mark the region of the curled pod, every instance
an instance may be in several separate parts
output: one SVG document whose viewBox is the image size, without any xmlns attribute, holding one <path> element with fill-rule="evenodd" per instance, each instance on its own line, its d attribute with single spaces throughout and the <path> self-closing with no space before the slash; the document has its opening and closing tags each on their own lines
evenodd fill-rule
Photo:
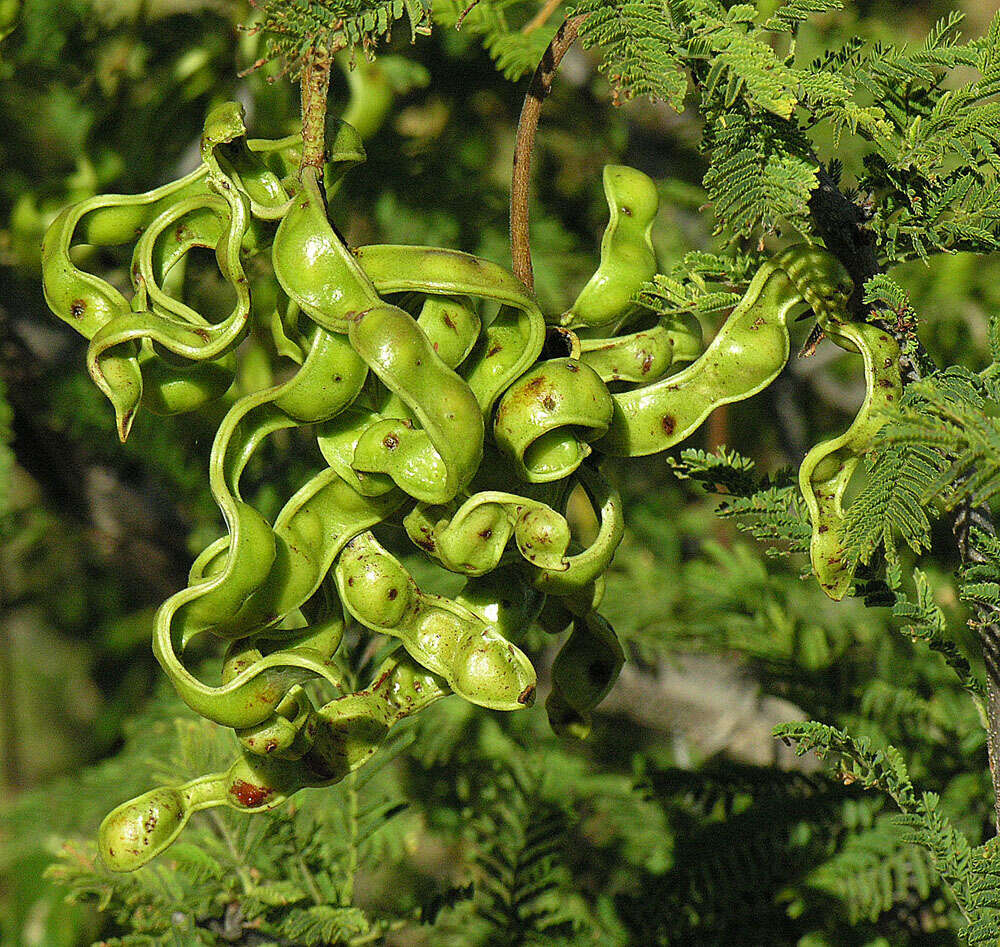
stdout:
<svg viewBox="0 0 1000 947">
<path fill-rule="evenodd" d="M 289 197 L 280 176 L 247 145 L 243 104 L 231 101 L 221 103 L 208 113 L 200 142 L 202 161 L 217 178 L 229 182 L 245 195 L 252 215 L 264 219 L 277 219 L 287 210 Z"/>
<path fill-rule="evenodd" d="M 473 612 L 446 598 L 421 591 L 400 563 L 377 543 L 369 532 L 356 537 L 345 547 L 338 560 L 335 576 L 344 607 L 360 622 L 373 630 L 398 638 L 411 656 L 425 668 L 441 677 L 454 692 L 468 701 L 491 709 L 516 710 L 532 703 L 536 684 L 535 672 L 528 658 L 494 629 L 482 622 Z"/>
<path fill-rule="evenodd" d="M 353 467 L 355 453 L 358 443 L 367 430 L 382 420 L 381 414 L 372 409 L 360 406 L 356 403 L 337 416 L 319 425 L 317 429 L 317 444 L 325 462 L 362 495 L 374 497 L 383 495 L 397 489 L 393 479 L 386 474 L 359 471 Z"/>
<path fill-rule="evenodd" d="M 518 495 L 494 491 L 476 493 L 455 509 L 418 503 L 404 519 L 404 527 L 414 544 L 425 550 L 450 571 L 476 576 L 492 572 L 500 563 L 510 539 L 514 537 L 521 555 L 535 564 L 558 569 L 564 567 L 564 557 L 570 541 L 570 531 L 565 519 L 546 504 Z"/>
<path fill-rule="evenodd" d="M 563 358 L 540 363 L 523 375 L 506 392 L 498 405 L 493 430 L 496 444 L 509 460 L 520 478 L 531 483 L 559 480 L 569 476 L 591 452 L 590 442 L 602 437 L 608 429 L 614 411 L 611 396 L 598 375 L 589 367 L 573 359 Z"/>
<path fill-rule="evenodd" d="M 681 372 L 650 385 L 614 394 L 614 414 L 608 433 L 593 445 L 598 451 L 617 456 L 642 456 L 665 450 L 689 436 L 716 407 L 748 398 L 764 389 L 777 377 L 789 358 L 788 320 L 809 305 L 819 317 L 841 310 L 853 287 L 845 270 L 833 256 L 816 246 L 800 245 L 783 251 L 760 268 L 745 294 L 702 356 Z"/>
<path fill-rule="evenodd" d="M 390 391 L 399 398 L 421 425 L 418 429 L 409 418 L 384 418 L 367 428 L 357 442 L 351 467 L 360 472 L 386 474 L 409 495 L 421 501 L 436 503 L 447 502 L 469 483 L 481 462 L 484 426 L 478 402 L 466 382 L 441 360 L 415 320 L 402 309 L 383 304 L 357 314 L 350 323 L 349 338 L 353 347 Z"/>
<path fill-rule="evenodd" d="M 469 299 L 460 297 L 441 296 L 425 299 L 416 322 L 441 360 L 449 369 L 455 369 L 466 359 L 478 340 L 482 326 L 480 317 Z"/>
<path fill-rule="evenodd" d="M 545 337 L 544 319 L 535 301 L 516 277 L 503 267 L 467 253 L 439 248 L 387 245 L 371 245 L 357 248 L 357 259 L 380 293 L 418 292 L 432 295 L 461 296 L 498 302 L 501 307 L 493 319 L 484 326 L 475 347 L 463 362 L 460 371 L 474 393 L 483 415 L 487 416 L 498 396 L 535 362 L 541 352 Z"/>
<path fill-rule="evenodd" d="M 254 727 L 237 729 L 235 733 L 242 748 L 249 753 L 289 760 L 298 760 L 310 749 L 312 744 L 307 726 L 316 709 L 300 685 L 291 687 L 276 706 L 269 720 Z"/>
<path fill-rule="evenodd" d="M 314 169 L 306 169 L 301 187 L 282 218 L 274 237 L 271 254 L 274 274 L 285 293 L 313 320 L 331 332 L 346 333 L 350 319 L 355 314 L 381 304 L 379 296 L 351 253 L 330 223 Z M 364 152 L 359 139 L 357 161 L 364 161 Z"/>
<path fill-rule="evenodd" d="M 115 408 L 119 437 L 126 439 L 146 385 L 152 383 L 155 391 L 145 399 L 152 407 L 169 412 L 193 408 L 226 390 L 232 374 L 224 353 L 242 336 L 248 304 L 239 258 L 240 245 L 249 232 L 244 205 L 249 197 L 222 172 L 217 153 L 222 147 L 245 155 L 247 168 L 256 161 L 261 181 L 269 176 L 264 165 L 247 152 L 241 110 L 234 102 L 209 113 L 203 134 L 201 167 L 188 177 L 135 197 L 112 196 L 86 201 L 61 213 L 49 230 L 43 250 L 43 278 L 50 307 L 91 341 L 87 368 Z M 146 282 L 152 282 L 156 294 L 158 280 L 146 274 L 130 306 L 107 282 L 77 269 L 68 256 L 77 229 L 85 240 L 101 244 L 123 243 L 143 234 L 150 225 L 179 204 L 185 213 L 203 218 L 222 207 L 229 220 L 229 233 L 219 238 L 228 248 L 219 254 L 220 266 L 238 296 L 232 324 L 214 328 L 186 307 L 179 311 L 180 319 L 170 319 L 171 307 L 154 313 L 147 310 Z M 136 343 L 152 339 L 183 357 L 209 361 L 221 355 L 224 364 L 188 372 L 190 365 L 155 364 L 161 353 L 145 343 L 142 360 L 137 359 Z M 137 260 L 156 250 L 154 240 L 146 239 Z M 144 382 L 142 367 L 148 367 L 149 382 Z"/>
<path fill-rule="evenodd" d="M 606 326 L 623 320 L 634 307 L 634 297 L 644 283 L 652 279 L 656 271 L 656 261 L 651 239 L 652 226 L 658 209 L 659 199 L 654 182 L 641 172 L 625 166 L 607 165 L 603 172 L 603 184 L 610 212 L 609 222 L 602 238 L 600 264 L 571 307 L 561 318 L 560 323 L 571 328 Z"/>
<path fill-rule="evenodd" d="M 582 339 L 580 360 L 591 368 L 606 382 L 620 381 L 639 383 L 652 383 L 667 374 L 677 365 L 693 361 L 701 355 L 703 348 L 701 325 L 690 313 L 664 318 L 651 328 L 625 335 L 602 339 L 592 338 Z"/>
<path fill-rule="evenodd" d="M 590 729 L 590 711 L 602 701 L 617 679 L 625 658 L 624 652 L 610 624 L 594 611 L 575 619 L 570 636 L 552 664 L 552 690 L 546 704 L 551 727 L 558 734 L 566 734 L 581 738 L 587 737 Z"/>
<path fill-rule="evenodd" d="M 222 421 L 213 446 L 209 482 L 228 526 L 228 535 L 207 548 L 192 567 L 191 584 L 167 600 L 157 612 L 153 650 L 183 700 L 203 716 L 238 729 L 256 726 L 268 720 L 290 686 L 319 675 L 340 683 L 326 656 L 306 641 L 265 655 L 224 684 L 215 687 L 201 682 L 184 667 L 178 655 L 194 636 L 205 631 L 233 640 L 261 632 L 296 610 L 315 592 L 341 547 L 356 533 L 380 521 L 400 504 L 403 496 L 363 497 L 329 468 L 311 479 L 286 504 L 272 526 L 239 496 L 239 475 L 266 433 L 304 421 L 313 421 L 338 411 L 356 396 L 365 375 L 364 365 L 345 340 L 315 326 L 307 359 L 292 378 L 282 385 L 240 398 Z"/>
<path fill-rule="evenodd" d="M 843 529 L 844 521 L 843 496 L 861 457 L 871 446 L 873 438 L 884 424 L 885 414 L 899 398 L 902 390 L 898 345 L 888 333 L 874 325 L 827 320 L 823 324 L 824 331 L 836 342 L 848 350 L 860 353 L 864 362 L 866 392 L 864 400 L 853 422 L 842 435 L 819 443 L 807 453 L 799 469 L 799 487 L 809 511 L 812 527 L 810 557 L 813 569 L 821 587 L 831 599 L 842 600 L 853 580 L 855 564 L 848 559 L 844 545 Z"/>
<path fill-rule="evenodd" d="M 567 598 L 568 607 L 577 608 L 576 603 L 589 598 L 598 602 L 603 591 L 600 579 L 609 567 L 624 534 L 624 516 L 621 498 L 616 488 L 595 469 L 585 465 L 579 468 L 577 475 L 600 521 L 598 533 L 591 544 L 581 551 L 565 555 L 555 568 L 533 563 L 539 566 L 530 576 L 531 585 L 547 594 Z"/>
<path fill-rule="evenodd" d="M 87 357 L 88 371 L 115 407 L 121 435 L 126 435 L 139 403 L 165 414 L 194 409 L 226 393 L 235 375 L 235 347 L 248 331 L 249 295 L 240 260 L 240 244 L 248 223 L 242 198 L 234 193 L 232 204 L 214 195 L 198 195 L 172 204 L 150 223 L 137 243 L 133 256 L 132 277 L 136 289 L 131 312 L 109 320 L 92 336 Z M 231 314 L 222 323 L 212 324 L 160 286 L 164 279 L 192 247 L 214 247 L 223 268 L 222 274 L 235 291 L 236 301 Z M 134 342 L 139 344 L 138 375 L 133 363 Z"/>
<path fill-rule="evenodd" d="M 303 762 L 327 783 L 336 782 L 365 763 L 375 754 L 394 725 L 451 693 L 443 679 L 426 670 L 403 650 L 395 653 L 380 666 L 371 685 L 364 690 L 335 699 L 319 710 L 310 725 L 311 748 Z"/>
<path fill-rule="evenodd" d="M 344 632 L 343 614 L 338 602 L 328 603 L 330 613 L 313 624 L 286 623 L 295 626 L 263 633 L 252 641 L 244 639 L 231 642 L 223 664 L 222 683 L 227 684 L 243 671 L 251 667 L 263 657 L 262 648 L 268 653 L 291 650 L 314 655 L 317 660 L 329 661 L 339 646 Z M 300 759 L 311 746 L 309 725 L 313 718 L 314 707 L 306 692 L 296 685 L 290 689 L 276 706 L 268 719 L 252 727 L 237 728 L 236 734 L 245 752 L 285 759 Z M 301 612 L 297 613 L 302 623 Z"/>
</svg>

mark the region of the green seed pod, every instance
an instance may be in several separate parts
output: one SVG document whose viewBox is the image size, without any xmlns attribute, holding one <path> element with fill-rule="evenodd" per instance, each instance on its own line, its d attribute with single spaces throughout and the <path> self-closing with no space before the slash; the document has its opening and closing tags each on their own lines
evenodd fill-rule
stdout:
<svg viewBox="0 0 1000 947">
<path fill-rule="evenodd" d="M 897 343 L 888 333 L 874 325 L 825 320 L 823 326 L 828 335 L 844 348 L 861 353 L 864 362 L 866 395 L 853 423 L 843 434 L 818 444 L 809 451 L 800 466 L 799 483 L 812 523 L 810 557 L 814 572 L 823 591 L 834 600 L 842 600 L 853 580 L 855 563 L 849 561 L 845 553 L 843 535 L 843 496 L 861 457 L 870 448 L 872 440 L 884 423 L 884 414 L 899 398 L 902 390 Z"/>
<path fill-rule="evenodd" d="M 665 450 L 689 436 L 716 407 L 751 397 L 769 385 L 785 366 L 789 353 L 788 320 L 808 305 L 819 315 L 840 310 L 851 293 L 852 283 L 837 259 L 817 247 L 803 245 L 787 249 L 761 267 L 744 296 L 703 355 L 682 372 L 645 387 L 614 394 L 614 415 L 608 433 L 593 445 L 599 451 L 618 456 L 642 456 Z"/>
<path fill-rule="evenodd" d="M 374 245 L 357 248 L 357 259 L 380 293 L 415 292 L 481 298 L 501 303 L 502 307 L 493 320 L 484 328 L 477 344 L 462 366 L 461 372 L 475 395 L 484 416 L 488 415 L 497 397 L 539 357 L 545 338 L 545 322 L 534 300 L 510 272 L 493 263 L 459 251 L 405 246 Z"/>
<path fill-rule="evenodd" d="M 649 384 L 669 373 L 677 365 L 697 359 L 703 351 L 701 325 L 690 313 L 675 317 L 664 317 L 652 328 L 626 335 L 603 339 L 594 338 L 582 339 L 580 360 L 595 371 L 606 382 L 620 381 Z"/>
<path fill-rule="evenodd" d="M 571 602 L 579 602 L 580 598 L 602 594 L 600 589 L 594 585 L 608 568 L 624 535 L 624 518 L 621 498 L 618 490 L 595 470 L 585 465 L 579 468 L 577 475 L 600 519 L 599 531 L 591 545 L 582 551 L 572 555 L 566 555 L 557 568 L 541 568 L 530 578 L 534 587 L 551 595 L 568 596 Z"/>
<path fill-rule="evenodd" d="M 98 849 L 103 861 L 111 871 L 126 872 L 139 868 L 172 844 L 186 823 L 190 814 L 183 790 L 171 787 L 159 787 L 119 806 L 106 816 L 100 827 L 98 837 Z"/>
<path fill-rule="evenodd" d="M 559 323 L 570 328 L 604 326 L 623 319 L 634 306 L 633 298 L 644 283 L 651 280 L 656 271 L 656 261 L 651 240 L 652 225 L 658 209 L 659 199 L 654 182 L 643 173 L 625 166 L 607 165 L 603 173 L 604 188 L 610 212 L 610 220 L 602 239 L 600 265 L 569 310 L 562 317 Z"/>
<path fill-rule="evenodd" d="M 536 682 L 535 673 L 529 659 L 493 629 L 483 624 L 472 612 L 447 599 L 421 591 L 394 557 L 384 550 L 369 533 L 362 533 L 346 546 L 340 556 L 335 572 L 338 587 L 346 609 L 361 623 L 374 630 L 399 638 L 410 655 L 431 672 L 443 678 L 451 689 L 469 701 L 492 709 L 512 710 L 527 706 L 532 701 Z M 389 613 L 394 625 L 378 624 L 387 612 L 385 604 L 393 588 L 398 588 L 396 599 L 404 599 L 406 607 L 402 614 Z M 407 580 L 405 590 L 382 577 L 389 576 Z M 370 571 L 377 579 L 369 587 L 360 578 Z"/>
<path fill-rule="evenodd" d="M 564 478 L 573 472 L 591 452 L 589 442 L 602 437 L 608 429 L 613 410 L 611 397 L 598 375 L 590 367 L 567 358 L 543 362 L 523 375 L 505 394 L 498 405 L 494 426 L 494 435 L 497 445 L 508 458 L 521 478 L 529 482 L 547 482 Z"/>
<path fill-rule="evenodd" d="M 565 519 L 546 504 L 513 494 L 492 491 L 474 494 L 453 512 L 443 507 L 419 503 L 404 519 L 404 526 L 412 541 L 435 558 L 450 571 L 472 575 L 482 575 L 492 571 L 499 565 L 510 538 L 515 537 L 520 554 L 539 567 L 562 568 L 564 556 L 569 545 L 570 531 Z"/>
<path fill-rule="evenodd" d="M 483 420 L 476 398 L 468 385 L 441 360 L 414 319 L 401 309 L 383 305 L 358 314 L 350 324 L 349 341 L 389 390 L 398 396 L 418 420 L 422 429 L 415 429 L 409 418 L 381 420 L 367 429 L 357 443 L 352 466 L 360 472 L 388 474 L 407 494 L 425 502 L 440 503 L 449 501 L 470 482 L 482 458 Z M 424 397 L 429 390 L 435 393 L 433 400 Z"/>
<path fill-rule="evenodd" d="M 552 674 L 553 689 L 546 704 L 551 726 L 556 733 L 565 733 L 581 739 L 589 733 L 589 712 L 602 701 L 617 679 L 625 658 L 624 652 L 611 626 L 596 611 L 575 619 L 571 635 L 553 663 Z"/>
</svg>

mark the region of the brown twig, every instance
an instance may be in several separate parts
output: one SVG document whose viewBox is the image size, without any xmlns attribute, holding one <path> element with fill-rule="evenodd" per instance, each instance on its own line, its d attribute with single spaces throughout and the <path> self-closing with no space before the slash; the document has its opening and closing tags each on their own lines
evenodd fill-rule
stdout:
<svg viewBox="0 0 1000 947">
<path fill-rule="evenodd" d="M 303 65 L 300 82 L 301 86 L 301 101 L 303 149 L 300 165 L 300 173 L 307 167 L 321 169 L 325 161 L 325 131 L 327 104 L 333 52 L 327 47 L 321 46 L 313 49 Z"/>
<path fill-rule="evenodd" d="M 532 79 L 520 114 L 513 158 L 510 212 L 510 234 L 513 271 L 531 292 L 534 287 L 529 230 L 529 208 L 531 156 L 542 105 L 551 90 L 556 72 L 565 54 L 575 41 L 580 27 L 586 16 L 581 14 L 565 20 L 546 49 Z"/>
</svg>

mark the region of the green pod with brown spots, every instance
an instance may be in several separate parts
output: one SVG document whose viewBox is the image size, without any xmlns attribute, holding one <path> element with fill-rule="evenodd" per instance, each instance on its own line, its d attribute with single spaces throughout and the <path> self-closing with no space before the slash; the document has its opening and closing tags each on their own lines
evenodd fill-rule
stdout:
<svg viewBox="0 0 1000 947">
<path fill-rule="evenodd" d="M 678 365 L 694 361 L 703 353 L 702 329 L 694 315 L 684 314 L 678 316 L 664 317 L 654 326 L 648 329 L 610 338 L 588 338 L 580 340 L 580 360 L 591 368 L 606 382 L 627 382 L 647 384 L 654 382 L 666 375 Z"/>
<path fill-rule="evenodd" d="M 681 372 L 650 385 L 614 394 L 614 415 L 607 434 L 593 444 L 596 450 L 615 456 L 641 456 L 663 451 L 690 436 L 716 407 L 749 398 L 767 387 L 783 369 L 789 356 L 788 321 L 805 308 L 812 308 L 818 317 L 840 312 L 852 292 L 852 282 L 840 263 L 826 251 L 810 245 L 799 245 L 783 251 L 759 269 L 746 293 L 701 357 Z"/>
<path fill-rule="evenodd" d="M 652 227 L 660 201 L 654 182 L 642 172 L 626 166 L 608 165 L 603 170 L 603 182 L 610 213 L 609 223 L 602 238 L 600 264 L 571 307 L 560 319 L 560 324 L 570 328 L 601 327 L 617 323 L 624 319 L 635 306 L 634 297 L 645 282 L 650 281 L 656 272 L 656 261 L 651 239 Z"/>
<path fill-rule="evenodd" d="M 535 672 L 528 658 L 494 629 L 482 622 L 473 612 L 446 598 L 421 591 L 400 563 L 368 533 L 363 533 L 349 543 L 339 557 L 335 573 L 338 588 L 346 610 L 367 627 L 399 639 L 411 656 L 427 669 L 443 678 L 454 692 L 468 701 L 491 709 L 515 710 L 532 704 L 536 683 Z"/>
<path fill-rule="evenodd" d="M 294 791 L 319 782 L 314 778 L 310 781 L 300 767 L 282 760 L 240 756 L 227 771 L 199 777 L 179 786 L 158 787 L 120 805 L 105 817 L 98 831 L 98 850 L 103 862 L 111 871 L 126 872 L 140 868 L 168 848 L 176 839 L 194 812 L 222 805 L 248 812 L 262 812 L 279 805 Z"/>
<path fill-rule="evenodd" d="M 386 474 L 409 495 L 421 501 L 436 503 L 448 502 L 472 480 L 482 457 L 484 426 L 479 404 L 467 383 L 443 362 L 415 320 L 402 309 L 384 305 L 360 313 L 351 321 L 348 336 L 353 347 L 390 391 L 398 397 L 421 425 L 417 428 L 409 418 L 384 418 L 367 428 L 357 442 L 351 467 L 360 472 Z M 427 392 L 434 392 L 434 398 L 426 397 Z"/>
<path fill-rule="evenodd" d="M 853 580 L 855 563 L 849 560 L 844 545 L 844 523 L 843 496 L 860 460 L 885 422 L 886 413 L 897 403 L 902 390 L 898 344 L 886 331 L 875 325 L 828 319 L 822 323 L 825 333 L 848 351 L 860 353 L 863 359 L 866 384 L 865 398 L 849 428 L 842 434 L 816 445 L 806 455 L 799 469 L 799 485 L 811 519 L 812 529 L 810 557 L 814 573 L 822 589 L 832 599 L 840 601 L 848 591 Z"/>
<path fill-rule="evenodd" d="M 620 494 L 613 484 L 591 466 L 581 465 L 576 474 L 587 495 L 600 523 L 597 535 L 588 547 L 579 551 L 569 550 L 558 564 L 551 566 L 542 565 L 530 573 L 529 580 L 535 588 L 549 595 L 564 596 L 571 602 L 579 601 L 581 596 L 588 597 L 596 595 L 598 601 L 602 590 L 595 585 L 607 570 L 624 535 L 624 513 Z"/>
<path fill-rule="evenodd" d="M 602 437 L 608 429 L 613 413 L 613 403 L 607 388 L 593 369 L 575 359 L 563 358 L 542 362 L 524 374 L 505 394 L 498 405 L 493 427 L 494 439 L 521 479 L 533 483 L 561 480 L 573 473 L 591 452 L 590 442 Z"/>
<path fill-rule="evenodd" d="M 419 503 L 404 519 L 404 526 L 413 542 L 451 571 L 476 576 L 491 572 L 498 567 L 511 538 L 516 540 L 517 549 L 524 558 L 539 567 L 562 568 L 571 535 L 566 519 L 545 503 L 514 494 L 491 491 L 474 494 L 455 509 Z"/>
<path fill-rule="evenodd" d="M 503 267 L 473 255 L 447 249 L 389 245 L 371 245 L 358 248 L 356 254 L 359 263 L 380 293 L 416 292 L 433 295 L 462 296 L 499 303 L 501 307 L 492 320 L 483 326 L 477 343 L 458 369 L 473 392 L 484 417 L 488 416 L 496 398 L 539 358 L 545 338 L 545 322 L 536 302 L 516 277 Z"/>
</svg>

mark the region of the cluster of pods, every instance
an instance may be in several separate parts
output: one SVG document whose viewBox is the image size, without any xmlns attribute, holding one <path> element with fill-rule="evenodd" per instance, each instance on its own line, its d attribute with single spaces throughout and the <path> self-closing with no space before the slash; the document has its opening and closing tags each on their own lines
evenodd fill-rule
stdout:
<svg viewBox="0 0 1000 947">
<path fill-rule="evenodd" d="M 646 175 L 621 165 L 604 168 L 604 185 L 610 211 L 599 267 L 569 310 L 547 319 L 518 279 L 493 262 L 448 249 L 381 245 L 348 247 L 328 217 L 325 196 L 365 154 L 356 130 L 341 122 L 331 134 L 325 168 L 300 167 L 301 139 L 249 140 L 240 106 L 228 102 L 208 114 L 197 171 L 146 194 L 96 196 L 65 209 L 50 227 L 43 245 L 43 284 L 50 309 L 88 339 L 87 369 L 112 404 L 123 441 L 140 407 L 164 414 L 195 411 L 227 395 L 237 374 L 237 349 L 251 331 L 266 335 L 275 362 L 294 369 L 282 380 L 232 399 L 211 446 L 209 480 L 227 530 L 194 560 L 187 585 L 158 608 L 153 639 L 155 654 L 181 697 L 197 713 L 235 731 L 240 750 L 229 770 L 149 792 L 114 809 L 100 826 L 99 853 L 112 870 L 131 871 L 170 846 L 194 811 L 222 804 L 249 812 L 272 808 L 302 787 L 333 784 L 371 758 L 395 724 L 451 693 L 489 709 L 511 711 L 534 703 L 536 670 L 513 640 L 532 623 L 569 636 L 555 661 L 546 709 L 556 732 L 585 736 L 591 711 L 613 685 L 625 657 L 613 630 L 598 613 L 605 574 L 624 530 L 620 496 L 594 463 L 601 455 L 632 456 L 664 451 L 690 435 L 716 406 L 752 396 L 776 378 L 789 357 L 788 321 L 809 307 L 830 339 L 864 358 L 868 395 L 849 431 L 810 450 L 801 467 L 801 489 L 813 520 L 813 568 L 828 595 L 842 598 L 853 579 L 840 540 L 843 492 L 885 406 L 899 395 L 898 350 L 884 330 L 844 316 L 851 281 L 831 255 L 816 246 L 794 246 L 766 262 L 707 350 L 694 317 L 655 318 L 633 300 L 657 268 L 649 236 L 658 204 L 656 187 Z M 307 427 L 323 460 L 271 521 L 241 496 L 241 475 L 267 436 L 289 427 Z M 364 688 L 351 693 L 338 655 L 347 617 L 400 643 Z M 210 248 L 235 303 L 226 317 L 209 320 L 184 301 L 184 260 L 194 248 Z M 453 599 L 423 590 L 375 535 L 384 523 L 401 528 L 417 553 L 466 580 Z M 133 246 L 129 296 L 74 263 L 78 246 Z M 206 684 L 182 662 L 188 644 L 206 633 L 227 642 L 220 680 Z M 599 520 L 595 536 L 584 548 L 571 537 L 565 505 L 580 486 Z M 340 695 L 318 708 L 303 684 L 322 678 Z"/>
</svg>

